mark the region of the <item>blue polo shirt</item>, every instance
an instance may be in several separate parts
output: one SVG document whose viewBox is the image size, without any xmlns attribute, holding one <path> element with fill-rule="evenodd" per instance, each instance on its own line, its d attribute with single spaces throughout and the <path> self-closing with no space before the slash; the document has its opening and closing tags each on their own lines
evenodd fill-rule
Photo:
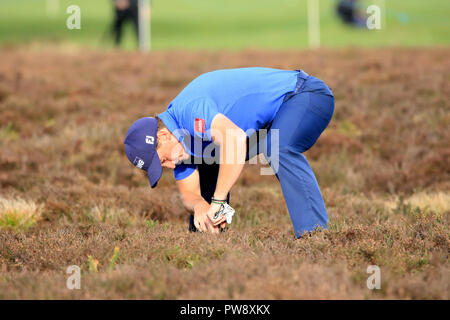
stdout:
<svg viewBox="0 0 450 320">
<path fill-rule="evenodd" d="M 201 139 L 203 149 L 212 142 L 210 131 L 213 118 L 218 114 L 223 114 L 250 136 L 254 132 L 260 129 L 267 128 L 273 120 L 282 103 L 285 94 L 295 89 L 298 71 L 282 70 L 267 68 L 241 68 L 235 69 L 218 70 L 200 75 L 184 88 L 179 94 L 169 105 L 166 111 L 160 114 L 159 117 L 170 131 L 184 144 L 187 152 L 194 156 L 202 156 L 193 152 L 191 147 L 185 143 L 187 137 L 191 138 L 191 142 L 197 139 Z M 195 170 L 196 164 L 183 164 L 176 165 L 174 172 L 175 180 L 181 180 L 189 176 Z"/>
</svg>

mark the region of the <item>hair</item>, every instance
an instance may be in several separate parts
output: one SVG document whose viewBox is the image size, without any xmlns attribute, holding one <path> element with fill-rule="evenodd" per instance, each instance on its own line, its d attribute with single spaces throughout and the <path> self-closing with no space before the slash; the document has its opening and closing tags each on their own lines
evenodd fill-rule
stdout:
<svg viewBox="0 0 450 320">
<path fill-rule="evenodd" d="M 162 129 L 166 127 L 163 121 L 159 118 L 159 114 L 154 114 L 154 116 L 157 120 L 158 124 L 157 122 L 157 132 Z M 157 138 L 157 142 L 156 147 L 157 149 L 160 145 L 159 141 L 158 140 Z"/>
<path fill-rule="evenodd" d="M 157 127 L 157 131 L 162 130 L 160 129 L 166 128 L 166 127 L 163 121 L 159 118 L 159 114 L 154 114 L 155 119 L 156 118 L 158 122 Z"/>
</svg>

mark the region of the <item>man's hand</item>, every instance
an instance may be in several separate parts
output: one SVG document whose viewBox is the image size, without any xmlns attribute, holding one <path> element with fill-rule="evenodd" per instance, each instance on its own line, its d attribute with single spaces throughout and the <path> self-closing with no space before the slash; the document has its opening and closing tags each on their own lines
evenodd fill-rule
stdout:
<svg viewBox="0 0 450 320">
<path fill-rule="evenodd" d="M 208 211 L 207 214 L 213 226 L 217 226 L 221 225 L 221 228 L 223 225 L 223 229 L 226 225 L 226 216 L 222 216 L 216 219 L 214 217 L 217 212 L 221 209 L 221 204 L 216 203 L 212 203 L 210 206 Z"/>
<path fill-rule="evenodd" d="M 205 201 L 203 201 L 194 206 L 194 224 L 197 229 L 201 232 L 210 232 L 214 234 L 218 234 L 219 233 L 219 229 L 213 225 L 207 214 L 210 208 L 210 205 Z"/>
<path fill-rule="evenodd" d="M 194 213 L 194 224 L 198 231 L 203 232 L 209 231 L 215 234 L 220 233 L 219 224 L 221 229 L 226 228 L 226 221 L 214 225 L 208 216 L 208 212 L 212 212 L 212 216 L 220 209 L 220 205 L 215 204 L 209 205 L 201 195 L 200 190 L 199 174 L 197 168 L 191 175 L 184 179 L 177 181 L 183 201 L 183 203 L 189 211 Z"/>
</svg>

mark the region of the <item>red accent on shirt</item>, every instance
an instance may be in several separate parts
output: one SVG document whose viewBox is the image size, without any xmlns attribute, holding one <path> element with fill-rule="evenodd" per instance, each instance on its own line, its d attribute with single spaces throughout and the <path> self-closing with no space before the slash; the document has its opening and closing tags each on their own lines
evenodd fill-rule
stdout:
<svg viewBox="0 0 450 320">
<path fill-rule="evenodd" d="M 194 130 L 195 132 L 199 132 L 204 133 L 205 131 L 205 121 L 204 119 L 196 118 L 195 121 Z"/>
</svg>

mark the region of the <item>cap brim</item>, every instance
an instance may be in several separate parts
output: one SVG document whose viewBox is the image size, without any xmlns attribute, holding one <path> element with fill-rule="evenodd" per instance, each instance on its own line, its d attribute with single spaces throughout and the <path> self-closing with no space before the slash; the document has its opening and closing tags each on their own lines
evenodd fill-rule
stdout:
<svg viewBox="0 0 450 320">
<path fill-rule="evenodd" d="M 160 160 L 157 152 L 155 152 L 152 160 L 147 172 L 148 177 L 151 187 L 152 188 L 156 187 L 157 183 L 159 180 L 161 176 L 162 172 L 162 168 Z"/>
</svg>

